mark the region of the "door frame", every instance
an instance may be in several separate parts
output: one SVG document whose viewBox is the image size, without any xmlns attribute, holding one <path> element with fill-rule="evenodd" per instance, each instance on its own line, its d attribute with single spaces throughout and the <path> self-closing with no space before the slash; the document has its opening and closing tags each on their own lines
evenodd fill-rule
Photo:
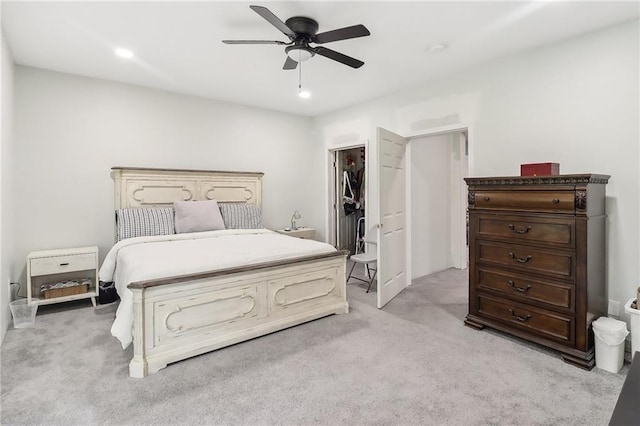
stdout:
<svg viewBox="0 0 640 426">
<path fill-rule="evenodd" d="M 336 247 L 337 243 L 337 231 L 336 227 L 337 219 L 336 211 L 338 206 L 337 201 L 338 195 L 336 191 L 337 187 L 335 168 L 335 163 L 337 160 L 337 152 L 355 148 L 365 148 L 365 193 L 370 195 L 369 188 L 370 160 L 369 139 L 355 143 L 335 145 L 327 150 L 325 170 L 326 174 L 324 182 L 328 182 L 325 203 L 327 207 L 327 216 L 325 242 Z M 369 219 L 369 202 L 365 198 L 365 217 Z"/>
<path fill-rule="evenodd" d="M 421 138 L 434 136 L 451 133 L 467 132 L 467 168 L 469 176 L 473 176 L 472 167 L 472 153 L 473 125 L 470 123 L 456 123 L 458 124 L 449 125 L 410 133 L 404 136 L 408 139 L 407 148 L 407 163 L 406 168 L 407 172 L 406 181 L 407 219 L 407 253 L 412 253 L 411 249 L 412 245 L 412 219 L 411 215 L 412 207 L 411 190 L 412 192 L 411 181 L 412 172 L 411 165 L 411 154 L 412 140 Z M 464 266 L 468 264 L 468 254 L 465 248 L 467 246 L 466 235 L 464 231 L 456 243 L 457 249 L 453 255 L 453 264 L 459 266 Z M 463 225 L 466 229 L 466 214 L 461 214 L 466 211 L 466 207 L 463 203 L 463 196 L 466 192 L 466 185 L 460 185 L 459 190 L 454 199 L 461 201 L 458 209 L 454 209 L 459 213 L 458 222 L 462 218 Z M 407 256 L 407 272 L 410 278 L 410 286 L 412 274 L 411 255 Z"/>
</svg>

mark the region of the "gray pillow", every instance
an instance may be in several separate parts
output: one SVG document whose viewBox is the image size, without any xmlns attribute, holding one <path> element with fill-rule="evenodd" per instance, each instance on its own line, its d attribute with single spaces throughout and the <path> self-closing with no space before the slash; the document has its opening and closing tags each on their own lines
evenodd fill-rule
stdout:
<svg viewBox="0 0 640 426">
<path fill-rule="evenodd" d="M 132 208 L 116 209 L 116 216 L 117 233 L 116 240 L 118 241 L 129 238 L 144 236 L 167 235 L 174 234 L 174 212 L 170 206 L 165 208 Z"/>
<path fill-rule="evenodd" d="M 226 229 L 259 229 L 263 228 L 261 212 L 260 208 L 254 204 L 238 203 L 221 203 L 220 208 Z"/>
<path fill-rule="evenodd" d="M 207 200 L 205 201 L 177 201 L 174 203 L 175 219 L 175 229 L 176 233 L 200 232 L 204 231 L 221 230 L 226 229 L 216 200 Z"/>
</svg>

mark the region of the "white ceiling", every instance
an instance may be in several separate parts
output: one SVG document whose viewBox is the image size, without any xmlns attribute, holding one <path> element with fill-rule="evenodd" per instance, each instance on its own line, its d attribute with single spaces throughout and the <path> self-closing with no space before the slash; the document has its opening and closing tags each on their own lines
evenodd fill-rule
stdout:
<svg viewBox="0 0 640 426">
<path fill-rule="evenodd" d="M 314 116 L 383 95 L 467 66 L 638 18 L 639 8 L 637 1 L 569 2 L 552 1 L 542 2 L 456 2 L 305 1 L 285 2 L 258 1 L 254 2 L 2 2 L 2 26 L 14 60 L 18 64 L 138 85 L 304 115 Z M 312 92 L 312 98 L 304 100 L 297 97 L 298 72 L 281 70 L 285 59 L 284 45 L 224 45 L 221 39 L 256 39 L 288 41 L 284 35 L 248 7 L 251 3 L 266 6 L 283 21 L 292 16 L 308 16 L 318 21 L 321 32 L 356 24 L 365 24 L 372 36 L 329 43 L 324 46 L 365 61 L 363 68 L 354 69 L 320 56 L 303 63 L 303 86 Z M 117 47 L 127 47 L 135 53 L 133 61 L 116 57 L 112 51 Z M 431 53 L 429 47 L 443 42 L 449 47 L 440 53 Z"/>
</svg>

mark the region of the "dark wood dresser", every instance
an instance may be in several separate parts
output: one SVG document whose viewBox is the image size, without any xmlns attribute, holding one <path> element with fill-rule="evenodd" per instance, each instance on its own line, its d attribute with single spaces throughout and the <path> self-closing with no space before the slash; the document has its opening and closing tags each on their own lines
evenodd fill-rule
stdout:
<svg viewBox="0 0 640 426">
<path fill-rule="evenodd" d="M 465 178 L 468 185 L 469 225 L 469 311 L 464 324 L 479 329 L 491 327 L 560 351 L 565 361 L 590 370 L 594 365 L 594 344 L 591 322 L 607 313 L 605 290 L 605 186 L 609 179 L 607 175 L 581 174 L 550 176 Z"/>
</svg>

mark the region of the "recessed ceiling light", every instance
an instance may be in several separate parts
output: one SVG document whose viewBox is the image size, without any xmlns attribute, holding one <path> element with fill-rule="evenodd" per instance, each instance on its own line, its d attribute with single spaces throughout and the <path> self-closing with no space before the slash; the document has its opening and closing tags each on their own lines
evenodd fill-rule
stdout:
<svg viewBox="0 0 640 426">
<path fill-rule="evenodd" d="M 431 46 L 429 50 L 433 53 L 437 53 L 441 52 L 446 49 L 447 46 L 443 43 L 438 43 L 440 44 L 435 44 Z"/>
<path fill-rule="evenodd" d="M 115 50 L 115 54 L 120 57 L 122 58 L 129 59 L 133 57 L 134 56 L 133 52 L 127 49 L 123 48 L 116 48 Z"/>
<path fill-rule="evenodd" d="M 307 99 L 311 97 L 311 93 L 307 91 L 303 90 L 302 90 L 298 92 L 298 95 L 300 98 Z"/>
</svg>

